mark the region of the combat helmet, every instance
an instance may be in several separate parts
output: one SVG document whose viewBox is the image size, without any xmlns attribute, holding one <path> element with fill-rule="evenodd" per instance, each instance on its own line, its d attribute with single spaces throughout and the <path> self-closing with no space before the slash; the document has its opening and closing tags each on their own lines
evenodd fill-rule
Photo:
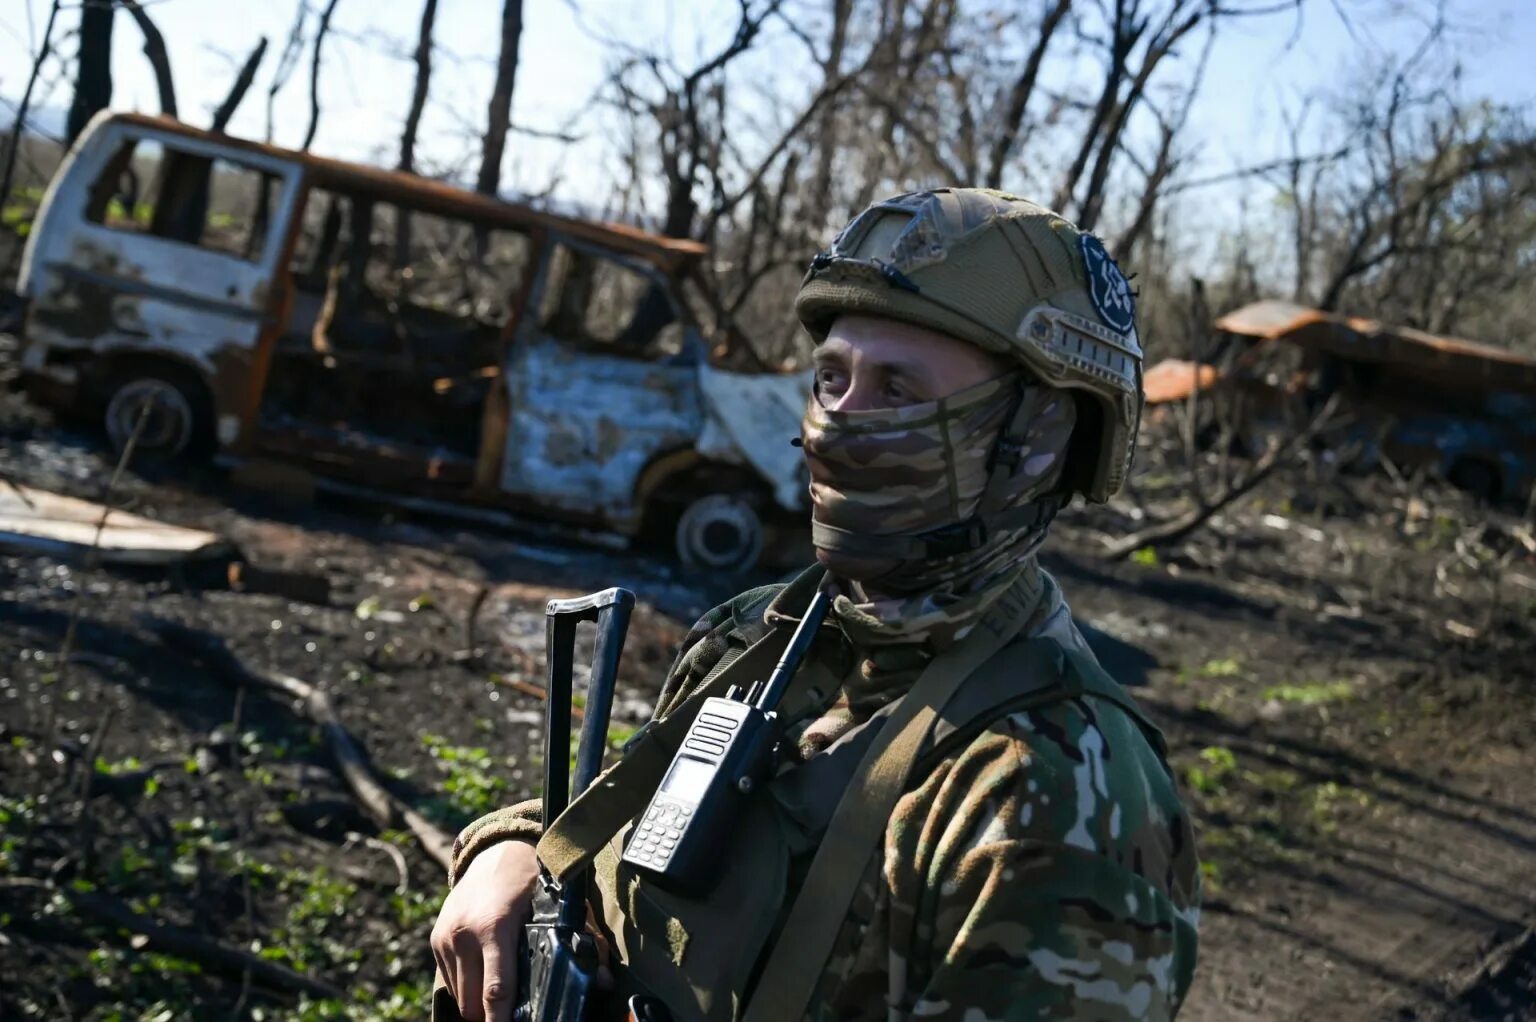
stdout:
<svg viewBox="0 0 1536 1022">
<path fill-rule="evenodd" d="M 1134 300 L 1128 282 L 1098 239 L 1048 209 L 1000 190 L 945 188 L 904 194 L 875 203 L 857 216 L 811 264 L 794 305 L 801 321 L 819 344 L 839 313 L 856 313 L 889 318 L 927 327 L 1016 359 L 1042 383 L 1082 393 L 1063 496 L 1080 491 L 1091 501 L 1104 502 L 1121 488 L 1129 471 L 1142 404 L 1142 350 L 1136 330 Z"/>
</svg>

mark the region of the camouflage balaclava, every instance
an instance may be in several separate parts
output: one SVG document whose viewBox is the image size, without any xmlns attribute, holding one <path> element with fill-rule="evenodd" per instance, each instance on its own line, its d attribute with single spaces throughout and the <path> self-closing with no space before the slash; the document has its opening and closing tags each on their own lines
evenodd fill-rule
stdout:
<svg viewBox="0 0 1536 1022">
<path fill-rule="evenodd" d="M 811 477 L 814 540 L 820 548 L 854 556 L 873 554 L 878 574 L 852 580 L 839 601 L 839 615 L 866 644 L 923 641 L 938 649 L 961 637 L 978 615 L 1008 586 L 1043 539 L 1060 500 L 1055 494 L 1075 420 L 1075 405 L 1066 393 L 1030 383 L 1017 371 L 931 402 L 896 408 L 841 412 L 830 410 L 813 394 L 802 425 L 802 442 Z M 963 526 L 982 511 L 1023 513 L 979 542 Z M 1020 441 L 1009 451 L 999 452 L 1003 430 L 1015 422 Z M 927 536 L 921 544 L 891 545 L 868 537 Z"/>
<path fill-rule="evenodd" d="M 936 650 L 964 636 L 996 598 L 1027 571 L 1055 513 L 1074 489 L 1100 501 L 1117 489 L 1125 474 L 1140 408 L 1140 353 L 1129 286 L 1097 240 L 1048 210 L 1005 193 L 979 189 L 944 189 L 902 195 L 873 205 L 853 220 L 812 263 L 795 305 L 812 337 L 823 341 L 837 315 L 854 314 L 908 322 L 1013 358 L 1017 371 L 924 405 L 853 412 L 832 412 L 813 394 L 802 427 L 802 441 L 812 477 L 813 542 L 831 562 L 875 566 L 858 577 L 833 569 L 846 582 L 835 607 L 849 636 L 868 645 L 920 642 Z M 1080 410 L 1071 388 L 1100 410 L 1084 443 L 1074 441 Z M 1068 446 L 1086 462 L 1069 465 Z"/>
</svg>

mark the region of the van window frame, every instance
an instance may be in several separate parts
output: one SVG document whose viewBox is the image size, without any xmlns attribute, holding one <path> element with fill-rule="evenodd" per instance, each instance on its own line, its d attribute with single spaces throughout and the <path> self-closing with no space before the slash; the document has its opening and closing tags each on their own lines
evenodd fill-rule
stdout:
<svg viewBox="0 0 1536 1022">
<path fill-rule="evenodd" d="M 83 190 L 87 205 L 79 211 L 80 223 L 92 229 L 102 230 L 120 238 L 138 238 L 149 244 L 165 243 L 183 250 L 192 249 L 215 259 L 226 259 L 243 266 L 269 272 L 286 250 L 286 231 L 300 182 L 302 168 L 297 162 L 185 137 L 127 126 L 102 141 L 105 157 L 90 168 L 91 176 Z M 105 181 L 126 150 L 131 155 L 118 173 L 131 164 L 134 152 L 143 144 L 158 146 L 162 151 L 155 172 L 158 177 L 175 154 L 209 161 L 210 190 L 213 164 L 222 161 L 259 175 L 271 190 L 272 198 L 258 251 L 254 258 L 168 233 L 126 228 L 105 222 L 105 205 L 112 195 L 101 196 Z M 163 219 L 159 195 L 151 215 L 151 228 Z M 208 213 L 205 209 L 199 237 L 206 230 Z"/>
<path fill-rule="evenodd" d="M 563 274 L 559 280 L 552 279 L 558 250 L 562 246 L 587 257 L 610 262 L 637 274 L 662 290 L 681 333 L 680 351 L 669 359 L 679 364 L 698 364 L 707 360 L 699 327 L 679 292 L 680 282 L 648 262 L 560 231 L 550 231 L 539 265 L 539 280 L 526 311 L 534 331 L 561 344 L 595 355 L 645 362 L 667 361 L 668 357 L 659 357 L 608 345 L 601 342 L 587 343 L 551 332 L 546 327 L 542 306 L 547 301 L 552 301 L 557 309 L 564 300 L 564 291 L 569 281 L 569 274 Z M 549 293 L 552 285 L 557 289 L 551 298 Z"/>
</svg>

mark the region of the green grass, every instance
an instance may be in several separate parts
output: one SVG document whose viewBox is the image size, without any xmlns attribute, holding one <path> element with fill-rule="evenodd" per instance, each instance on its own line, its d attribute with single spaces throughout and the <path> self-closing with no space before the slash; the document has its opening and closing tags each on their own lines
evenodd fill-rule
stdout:
<svg viewBox="0 0 1536 1022">
<path fill-rule="evenodd" d="M 1307 706 L 1335 703 L 1352 698 L 1355 690 L 1353 683 L 1342 681 L 1327 683 L 1282 684 L 1265 688 L 1262 693 L 1263 699 Z"/>
<path fill-rule="evenodd" d="M 1182 668 L 1174 679 L 1177 684 L 1186 685 L 1197 678 L 1218 680 L 1241 676 L 1242 670 L 1242 662 L 1238 657 L 1230 657 L 1209 660 L 1197 668 Z"/>
<path fill-rule="evenodd" d="M 139 227 L 148 227 L 153 215 L 153 207 L 147 203 L 136 203 L 131 212 L 122 202 L 119 198 L 114 197 L 108 202 L 105 219 L 109 223 L 126 223 L 130 222 Z"/>
<path fill-rule="evenodd" d="M 610 724 L 608 731 L 608 745 L 611 750 L 617 752 L 621 751 L 626 743 L 640 730 L 640 726 L 624 724 Z"/>
<path fill-rule="evenodd" d="M 1185 772 L 1186 783 L 1194 790 L 1204 795 L 1216 795 L 1222 793 L 1237 770 L 1237 762 L 1234 752 L 1224 747 L 1213 746 L 1202 749 L 1199 755 L 1200 763 L 1190 765 Z"/>
<path fill-rule="evenodd" d="M 508 788 L 507 782 L 501 774 L 501 766 L 485 747 L 457 746 L 436 734 L 422 734 L 421 740 L 438 767 L 441 777 L 438 787 L 448 808 L 465 822 L 488 813 L 504 804 Z"/>
<path fill-rule="evenodd" d="M 1224 659 L 1207 661 L 1200 669 L 1199 673 L 1202 677 L 1215 679 L 1235 677 L 1241 673 L 1242 668 L 1240 660 L 1234 657 L 1229 657 Z"/>
<path fill-rule="evenodd" d="M 1330 781 L 1313 787 L 1310 792 L 1311 823 L 1322 833 L 1332 833 L 1338 827 L 1338 818 L 1351 807 L 1368 808 L 1372 803 L 1371 796 L 1356 788 Z"/>
<path fill-rule="evenodd" d="M 431 1010 L 431 981 L 429 977 L 410 983 L 399 983 L 387 992 L 359 991 L 350 1002 L 335 999 L 317 1000 L 302 998 L 296 1008 L 272 1009 L 271 1015 L 254 1009 L 251 1016 L 255 1022 L 283 1019 L 287 1022 L 396 1022 L 414 1022 L 428 1017 Z"/>
</svg>

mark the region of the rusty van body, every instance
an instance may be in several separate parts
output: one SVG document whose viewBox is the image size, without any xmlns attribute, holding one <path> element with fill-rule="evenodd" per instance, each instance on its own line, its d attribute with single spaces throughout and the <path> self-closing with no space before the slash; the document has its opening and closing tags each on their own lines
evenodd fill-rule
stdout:
<svg viewBox="0 0 1536 1022">
<path fill-rule="evenodd" d="M 756 560 L 772 523 L 804 521 L 806 478 L 792 446 L 807 386 L 804 377 L 727 368 L 704 332 L 692 275 L 705 249 L 699 244 L 496 200 L 439 182 L 208 133 L 163 118 L 111 113 L 95 120 L 62 165 L 45 197 L 23 261 L 20 289 L 29 303 L 23 331 L 23 377 L 38 397 L 96 416 L 115 445 L 165 457 L 205 451 L 225 460 L 300 463 L 324 485 L 392 494 L 474 514 L 529 516 L 628 538 L 660 529 L 694 567 L 740 568 Z"/>
</svg>

